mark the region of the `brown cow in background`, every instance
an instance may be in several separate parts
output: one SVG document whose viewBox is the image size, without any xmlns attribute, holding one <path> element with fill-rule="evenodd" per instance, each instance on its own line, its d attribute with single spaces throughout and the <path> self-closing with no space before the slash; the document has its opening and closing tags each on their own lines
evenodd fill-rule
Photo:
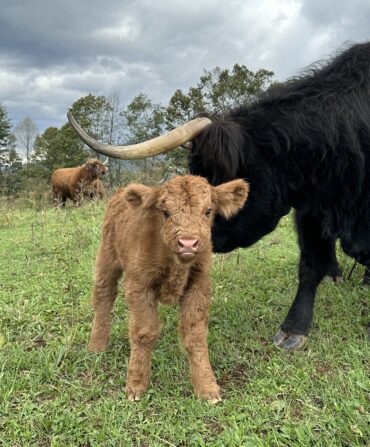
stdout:
<svg viewBox="0 0 370 447">
<path fill-rule="evenodd" d="M 105 195 L 105 189 L 102 181 L 98 179 L 97 179 L 92 182 L 91 187 L 86 189 L 84 192 L 84 197 L 92 199 L 95 198 L 103 199 Z"/>
<path fill-rule="evenodd" d="M 104 219 L 101 242 L 97 255 L 92 300 L 94 311 L 94 320 L 89 345 L 89 352 L 99 352 L 107 349 L 110 330 L 111 313 L 117 292 L 117 283 L 124 270 L 125 274 L 125 297 L 129 311 L 129 331 L 131 350 L 126 387 L 129 400 L 138 400 L 148 387 L 152 352 L 160 333 L 161 325 L 158 312 L 158 303 L 180 306 L 180 318 L 179 331 L 189 359 L 195 395 L 216 404 L 220 399 L 219 389 L 209 361 L 207 338 L 208 332 L 208 312 L 211 296 L 211 228 L 216 212 L 228 219 L 242 208 L 246 200 L 249 188 L 247 183 L 239 179 L 214 187 L 201 177 L 187 175 L 173 178 L 161 187 L 150 187 L 139 184 L 132 184 L 119 190 L 110 201 Z"/>
<path fill-rule="evenodd" d="M 75 204 L 82 199 L 87 198 L 91 198 L 97 196 L 102 197 L 104 189 L 102 182 L 98 179 L 107 172 L 108 168 L 100 161 L 96 159 L 90 159 L 82 166 L 71 168 L 61 168 L 54 171 L 51 178 L 52 188 L 52 194 L 54 199 L 63 206 L 64 206 L 68 197 Z"/>
</svg>

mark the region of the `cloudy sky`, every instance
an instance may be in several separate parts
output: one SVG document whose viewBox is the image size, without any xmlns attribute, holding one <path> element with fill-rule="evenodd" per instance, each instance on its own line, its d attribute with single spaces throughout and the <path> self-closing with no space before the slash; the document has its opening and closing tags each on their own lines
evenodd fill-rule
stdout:
<svg viewBox="0 0 370 447">
<path fill-rule="evenodd" d="M 178 87 L 185 91 L 197 83 L 204 70 L 216 67 L 230 68 L 236 63 L 243 64 L 253 71 L 262 68 L 274 71 L 276 80 L 285 80 L 312 62 L 326 57 L 350 42 L 362 42 L 370 39 L 370 0 L 364 0 L 2 0 L 0 12 L 0 101 L 7 109 L 9 117 L 14 125 L 27 116 L 31 117 L 41 133 L 49 126 L 59 127 L 66 122 L 66 112 L 73 102 L 86 94 L 105 95 L 118 94 L 123 108 L 138 92 L 144 92 L 155 102 L 165 105 Z"/>
</svg>

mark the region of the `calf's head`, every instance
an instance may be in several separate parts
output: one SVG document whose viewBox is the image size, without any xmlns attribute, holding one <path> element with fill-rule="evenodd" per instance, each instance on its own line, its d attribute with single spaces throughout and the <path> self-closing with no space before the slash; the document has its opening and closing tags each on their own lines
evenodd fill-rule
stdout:
<svg viewBox="0 0 370 447">
<path fill-rule="evenodd" d="M 248 195 L 249 187 L 247 183 L 241 179 L 234 180 L 217 186 L 212 186 L 202 177 L 187 175 L 173 178 L 161 187 L 150 187 L 139 184 L 133 184 L 125 188 L 125 199 L 135 208 L 140 208 L 153 219 L 153 225 L 157 225 L 162 241 L 169 251 L 173 253 L 176 261 L 180 263 L 192 262 L 198 254 L 211 247 L 211 227 L 215 214 L 219 213 L 226 218 L 232 217 L 243 207 Z"/>
</svg>

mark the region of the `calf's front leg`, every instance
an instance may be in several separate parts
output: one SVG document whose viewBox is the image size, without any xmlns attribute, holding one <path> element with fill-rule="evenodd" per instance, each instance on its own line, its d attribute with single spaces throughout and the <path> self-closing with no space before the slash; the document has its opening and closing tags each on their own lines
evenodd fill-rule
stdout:
<svg viewBox="0 0 370 447">
<path fill-rule="evenodd" d="M 139 400 L 141 395 L 144 394 L 148 386 L 150 375 L 152 353 L 157 340 L 160 336 L 161 326 L 158 313 L 158 303 L 153 294 L 146 292 L 136 292 L 130 291 L 129 285 L 126 289 L 126 298 L 129 310 L 129 332 L 131 348 L 126 387 L 127 396 L 130 401 Z"/>
<path fill-rule="evenodd" d="M 194 286 L 185 296 L 181 305 L 180 334 L 188 356 L 191 370 L 191 378 L 196 397 L 202 398 L 214 403 L 221 401 L 220 393 L 220 389 L 216 381 L 209 359 L 207 338 L 208 334 L 208 312 L 210 299 L 198 291 Z"/>
</svg>

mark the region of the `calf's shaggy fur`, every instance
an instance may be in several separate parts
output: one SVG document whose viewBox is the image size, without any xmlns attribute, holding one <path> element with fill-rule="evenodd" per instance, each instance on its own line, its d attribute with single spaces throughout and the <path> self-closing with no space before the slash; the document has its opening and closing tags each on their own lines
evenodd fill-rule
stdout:
<svg viewBox="0 0 370 447">
<path fill-rule="evenodd" d="M 106 351 L 109 337 L 111 312 L 117 293 L 117 283 L 124 270 L 125 274 L 124 294 L 129 310 L 129 332 L 131 348 L 126 388 L 128 400 L 138 400 L 148 387 L 152 351 L 160 334 L 161 326 L 158 314 L 158 304 L 180 305 L 180 318 L 179 331 L 188 356 L 195 395 L 215 403 L 220 400 L 220 392 L 209 361 L 207 340 L 208 330 L 208 314 L 211 292 L 210 270 L 211 264 L 211 226 L 216 212 L 228 219 L 242 208 L 247 198 L 249 188 L 247 183 L 240 179 L 214 187 L 203 178 L 191 175 L 174 178 L 161 187 L 150 187 L 139 184 L 132 184 L 119 190 L 110 201 L 104 219 L 101 242 L 97 255 L 92 298 L 94 318 L 89 347 L 90 352 Z"/>
<path fill-rule="evenodd" d="M 51 178 L 53 199 L 63 206 L 64 206 L 68 197 L 75 205 L 79 200 L 98 196 L 103 197 L 103 186 L 99 178 L 107 172 L 108 168 L 100 161 L 96 159 L 90 159 L 82 166 L 71 168 L 61 168 L 54 171 Z"/>
</svg>

